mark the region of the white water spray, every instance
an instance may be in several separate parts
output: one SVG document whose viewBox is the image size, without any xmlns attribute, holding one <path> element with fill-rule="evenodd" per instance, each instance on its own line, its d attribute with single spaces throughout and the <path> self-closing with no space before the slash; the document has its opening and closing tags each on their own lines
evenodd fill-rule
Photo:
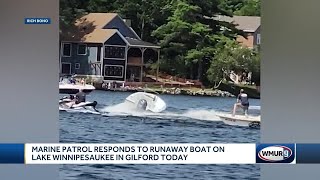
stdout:
<svg viewBox="0 0 320 180">
<path fill-rule="evenodd" d="M 216 115 L 216 111 L 214 110 L 202 109 L 192 109 L 182 112 L 174 112 L 166 111 L 159 113 L 155 113 L 143 111 L 140 111 L 136 110 L 135 105 L 129 102 L 125 102 L 115 105 L 108 106 L 104 108 L 101 110 L 102 114 L 109 116 L 127 116 L 144 117 L 162 119 L 193 119 L 211 121 L 220 121 L 220 120 Z"/>
</svg>

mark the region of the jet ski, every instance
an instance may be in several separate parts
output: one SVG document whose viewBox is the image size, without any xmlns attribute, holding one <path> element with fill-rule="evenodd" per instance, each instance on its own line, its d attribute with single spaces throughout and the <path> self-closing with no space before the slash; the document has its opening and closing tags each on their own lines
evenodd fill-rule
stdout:
<svg viewBox="0 0 320 180">
<path fill-rule="evenodd" d="M 138 111 L 150 111 L 156 113 L 158 113 L 164 111 L 166 108 L 166 104 L 160 97 L 150 93 L 140 92 L 136 92 L 127 97 L 126 100 L 128 102 L 133 103 Z"/>
<path fill-rule="evenodd" d="M 97 103 L 96 101 L 90 102 L 83 102 L 76 104 L 74 102 L 73 98 L 65 97 L 64 97 L 59 100 L 59 110 L 62 111 L 74 112 L 76 111 L 81 112 L 85 112 L 97 114 L 100 114 L 100 112 L 96 109 Z"/>
</svg>

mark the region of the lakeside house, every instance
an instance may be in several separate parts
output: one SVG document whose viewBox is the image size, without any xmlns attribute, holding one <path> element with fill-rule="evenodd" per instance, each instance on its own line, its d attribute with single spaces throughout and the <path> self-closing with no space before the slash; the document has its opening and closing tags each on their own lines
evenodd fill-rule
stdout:
<svg viewBox="0 0 320 180">
<path fill-rule="evenodd" d="M 143 41 L 131 27 L 131 20 L 123 19 L 116 13 L 90 13 L 76 20 L 74 26 L 66 28 L 61 27 L 60 48 L 59 64 L 60 68 L 60 75 L 67 75 L 76 74 L 81 77 L 88 77 L 107 84 L 117 82 L 115 83 L 137 84 L 142 85 L 141 82 L 160 82 L 157 84 L 174 84 L 178 86 L 191 84 L 201 86 L 201 82 L 194 81 L 178 78 L 171 79 L 159 74 L 159 67 L 151 76 L 148 72 L 148 64 L 159 62 L 160 52 L 160 46 L 147 42 Z M 244 16 L 235 16 L 231 17 L 223 16 L 216 16 L 218 20 L 234 23 L 236 27 L 246 33 L 247 37 L 238 36 L 237 41 L 246 47 L 253 48 L 260 44 L 260 17 Z M 237 85 L 239 82 L 240 77 L 232 78 Z"/>
<path fill-rule="evenodd" d="M 220 16 L 222 15 L 215 17 L 214 19 L 221 21 L 232 23 L 236 26 L 236 28 L 243 31 L 247 36 L 247 37 L 240 36 L 240 34 L 237 38 L 237 41 L 242 45 L 245 47 L 250 48 L 254 48 L 261 44 L 261 18 L 257 16 L 235 16 L 231 17 L 227 16 Z"/>
<path fill-rule="evenodd" d="M 141 40 L 137 34 L 130 26 L 130 20 L 122 19 L 117 13 L 90 13 L 78 19 L 75 23 L 73 27 L 61 28 L 62 32 L 60 39 L 60 58 L 59 62 L 60 68 L 60 75 L 68 75 L 75 74 L 100 80 L 106 82 L 115 82 L 119 83 L 130 82 L 143 82 L 145 77 L 144 75 L 147 70 L 146 64 L 151 63 L 159 62 L 160 47 L 154 44 Z"/>
<path fill-rule="evenodd" d="M 234 16 L 232 17 L 219 15 L 213 18 L 217 20 L 234 24 L 237 29 L 241 30 L 245 33 L 246 37 L 239 35 L 238 36 L 236 40 L 238 42 L 244 47 L 252 49 L 257 48 L 261 43 L 261 18 L 257 16 Z M 230 72 L 229 78 L 234 82 L 232 83 L 239 84 L 248 83 L 248 81 L 251 81 L 251 71 L 247 74 L 243 75 L 242 73 L 240 74 L 235 74 L 234 72 Z"/>
</svg>

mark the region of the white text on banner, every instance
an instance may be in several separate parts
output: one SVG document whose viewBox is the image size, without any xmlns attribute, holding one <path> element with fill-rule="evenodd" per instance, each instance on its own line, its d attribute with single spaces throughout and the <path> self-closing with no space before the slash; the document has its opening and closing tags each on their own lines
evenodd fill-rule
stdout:
<svg viewBox="0 0 320 180">
<path fill-rule="evenodd" d="M 25 164 L 255 164 L 256 160 L 256 144 L 47 144 L 49 143 L 43 144 L 25 144 Z"/>
</svg>

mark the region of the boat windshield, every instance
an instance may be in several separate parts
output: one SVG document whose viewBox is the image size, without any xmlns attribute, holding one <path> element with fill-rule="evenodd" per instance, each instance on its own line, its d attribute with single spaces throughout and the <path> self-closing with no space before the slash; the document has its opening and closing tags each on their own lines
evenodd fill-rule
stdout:
<svg viewBox="0 0 320 180">
<path fill-rule="evenodd" d="M 72 78 L 70 77 L 68 77 L 70 78 L 66 77 L 60 77 L 59 82 L 59 84 L 73 84 L 71 83 L 76 81 Z"/>
</svg>

